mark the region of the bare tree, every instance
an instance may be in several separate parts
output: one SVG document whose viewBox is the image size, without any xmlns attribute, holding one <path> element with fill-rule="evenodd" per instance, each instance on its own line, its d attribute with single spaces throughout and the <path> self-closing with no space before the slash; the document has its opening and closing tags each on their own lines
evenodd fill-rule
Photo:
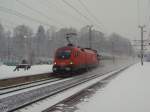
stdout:
<svg viewBox="0 0 150 112">
<path fill-rule="evenodd" d="M 31 49 L 31 43 L 32 31 L 28 26 L 22 25 L 17 26 L 14 30 L 14 50 L 16 57 L 18 57 L 19 60 L 26 59 L 28 60 L 29 56 L 29 53 Z"/>
</svg>

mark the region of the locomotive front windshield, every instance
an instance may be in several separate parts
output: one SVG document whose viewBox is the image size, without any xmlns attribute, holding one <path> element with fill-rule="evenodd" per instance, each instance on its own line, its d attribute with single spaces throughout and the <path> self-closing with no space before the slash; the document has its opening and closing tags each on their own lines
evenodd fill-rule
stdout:
<svg viewBox="0 0 150 112">
<path fill-rule="evenodd" d="M 59 50 L 56 54 L 56 58 L 61 59 L 69 59 L 71 55 L 71 50 Z"/>
</svg>

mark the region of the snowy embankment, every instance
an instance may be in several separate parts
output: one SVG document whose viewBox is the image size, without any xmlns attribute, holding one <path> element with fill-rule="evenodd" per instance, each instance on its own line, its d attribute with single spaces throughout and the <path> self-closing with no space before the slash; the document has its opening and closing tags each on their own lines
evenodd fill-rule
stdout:
<svg viewBox="0 0 150 112">
<path fill-rule="evenodd" d="M 0 68 L 0 79 L 4 79 L 18 77 L 26 76 L 39 74 L 52 72 L 52 65 L 35 65 L 31 66 L 31 68 L 29 70 L 19 69 L 19 71 L 13 71 L 15 68 L 15 66 L 11 66 L 1 65 Z"/>
<path fill-rule="evenodd" d="M 111 81 L 106 87 L 99 91 L 90 99 L 89 98 L 89 102 L 84 102 L 76 106 L 80 109 L 75 112 L 150 112 L 150 63 L 146 62 L 145 62 L 143 67 L 139 64 L 137 64 L 131 67 L 123 72 L 119 74 L 119 76 Z"/>
</svg>

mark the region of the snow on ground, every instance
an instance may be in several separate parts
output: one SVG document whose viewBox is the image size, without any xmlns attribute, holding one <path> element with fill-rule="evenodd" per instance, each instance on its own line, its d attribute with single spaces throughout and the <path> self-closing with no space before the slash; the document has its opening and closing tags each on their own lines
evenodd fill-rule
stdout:
<svg viewBox="0 0 150 112">
<path fill-rule="evenodd" d="M 4 79 L 16 77 L 26 76 L 30 75 L 34 75 L 43 73 L 47 73 L 52 72 L 52 65 L 35 65 L 31 66 L 31 68 L 29 70 L 19 69 L 19 71 L 13 71 L 15 68 L 15 66 L 11 66 L 1 65 L 0 68 L 0 79 Z"/>
<path fill-rule="evenodd" d="M 103 89 L 98 91 L 90 100 L 89 98 L 89 102 L 83 102 L 77 105 L 77 109 L 78 108 L 80 109 L 74 112 L 150 112 L 150 63 L 146 62 L 145 62 L 143 67 L 139 64 L 137 64 L 133 66 L 121 73 L 114 79 L 104 88 Z"/>
</svg>

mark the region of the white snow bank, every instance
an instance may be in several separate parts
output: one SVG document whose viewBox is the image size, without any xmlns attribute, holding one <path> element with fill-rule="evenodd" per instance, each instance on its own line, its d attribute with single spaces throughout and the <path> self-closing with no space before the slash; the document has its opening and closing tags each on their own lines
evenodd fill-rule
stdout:
<svg viewBox="0 0 150 112">
<path fill-rule="evenodd" d="M 0 68 L 0 79 L 4 79 L 18 77 L 32 75 L 40 74 L 43 73 L 47 73 L 52 72 L 52 65 L 35 65 L 31 66 L 31 68 L 29 70 L 19 69 L 19 71 L 13 71 L 15 68 L 15 66 L 11 66 L 1 65 Z"/>
<path fill-rule="evenodd" d="M 90 99 L 89 98 L 89 102 L 84 102 L 76 106 L 80 109 L 75 112 L 150 112 L 150 63 L 144 63 L 144 65 L 142 68 L 140 64 L 136 64 L 120 74 L 117 78 L 113 79 L 106 87 L 99 91 Z"/>
</svg>

